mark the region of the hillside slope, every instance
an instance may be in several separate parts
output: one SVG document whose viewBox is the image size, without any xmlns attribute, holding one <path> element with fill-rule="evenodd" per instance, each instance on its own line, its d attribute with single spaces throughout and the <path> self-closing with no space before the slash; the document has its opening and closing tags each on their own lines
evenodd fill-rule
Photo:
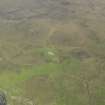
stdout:
<svg viewBox="0 0 105 105">
<path fill-rule="evenodd" d="M 12 105 L 105 105 L 105 82 L 104 84 L 105 76 L 105 28 L 105 0 L 80 0 L 76 1 L 72 0 L 4 0 L 0 0 L 0 89 L 6 93 L 7 97 L 8 103 Z"/>
</svg>

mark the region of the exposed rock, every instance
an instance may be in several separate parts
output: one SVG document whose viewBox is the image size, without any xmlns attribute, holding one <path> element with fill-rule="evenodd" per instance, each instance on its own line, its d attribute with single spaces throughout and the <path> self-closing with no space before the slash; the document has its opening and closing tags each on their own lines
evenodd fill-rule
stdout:
<svg viewBox="0 0 105 105">
<path fill-rule="evenodd" d="M 6 97 L 4 93 L 2 92 L 0 92 L 0 105 L 7 105 Z"/>
</svg>

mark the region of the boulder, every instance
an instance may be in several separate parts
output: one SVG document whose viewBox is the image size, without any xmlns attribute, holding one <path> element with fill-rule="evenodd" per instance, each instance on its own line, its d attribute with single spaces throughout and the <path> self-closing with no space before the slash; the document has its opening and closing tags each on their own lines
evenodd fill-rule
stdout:
<svg viewBox="0 0 105 105">
<path fill-rule="evenodd" d="M 0 92 L 0 105 L 7 105 L 7 102 L 5 94 L 2 92 Z"/>
</svg>

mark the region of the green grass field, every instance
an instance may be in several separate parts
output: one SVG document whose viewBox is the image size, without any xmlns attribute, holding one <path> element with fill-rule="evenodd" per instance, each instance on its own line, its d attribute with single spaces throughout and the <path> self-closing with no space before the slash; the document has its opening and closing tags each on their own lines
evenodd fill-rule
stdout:
<svg viewBox="0 0 105 105">
<path fill-rule="evenodd" d="M 105 28 L 105 20 L 104 16 L 105 10 L 104 8 L 105 0 L 101 1 L 93 0 L 92 2 L 85 0 L 80 0 L 76 1 L 70 0 L 44 0 L 46 1 L 40 0 L 6 0 L 0 1 L 0 91 L 3 91 L 7 97 L 7 101 L 8 105 L 105 105 Z"/>
</svg>

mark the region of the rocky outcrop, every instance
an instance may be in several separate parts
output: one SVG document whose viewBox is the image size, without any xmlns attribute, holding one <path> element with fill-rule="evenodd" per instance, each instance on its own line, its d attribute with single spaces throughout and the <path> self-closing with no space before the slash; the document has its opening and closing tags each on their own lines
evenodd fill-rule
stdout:
<svg viewBox="0 0 105 105">
<path fill-rule="evenodd" d="M 2 92 L 0 92 L 0 105 L 7 105 L 6 97 L 4 93 Z"/>
</svg>

